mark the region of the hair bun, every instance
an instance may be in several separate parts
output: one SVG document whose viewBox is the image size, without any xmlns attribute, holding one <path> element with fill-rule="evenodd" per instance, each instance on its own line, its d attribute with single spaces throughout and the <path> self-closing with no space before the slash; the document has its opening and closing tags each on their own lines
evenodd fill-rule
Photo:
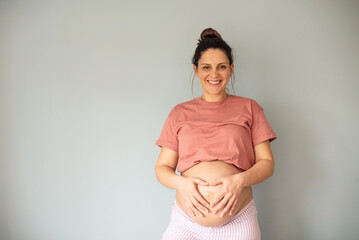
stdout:
<svg viewBox="0 0 359 240">
<path fill-rule="evenodd" d="M 211 28 L 206 28 L 208 29 L 203 30 L 200 36 L 200 41 L 201 41 L 205 39 L 214 38 L 218 38 L 222 39 L 221 35 L 215 30 Z"/>
</svg>

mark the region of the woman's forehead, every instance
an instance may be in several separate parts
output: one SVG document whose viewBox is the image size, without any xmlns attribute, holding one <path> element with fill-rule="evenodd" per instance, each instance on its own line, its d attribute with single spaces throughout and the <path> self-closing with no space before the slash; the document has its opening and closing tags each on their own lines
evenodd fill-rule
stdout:
<svg viewBox="0 0 359 240">
<path fill-rule="evenodd" d="M 204 52 L 203 52 L 201 57 L 199 60 L 200 63 L 214 64 L 227 63 L 228 65 L 229 61 L 226 55 L 222 50 L 218 49 L 209 49 Z"/>
</svg>

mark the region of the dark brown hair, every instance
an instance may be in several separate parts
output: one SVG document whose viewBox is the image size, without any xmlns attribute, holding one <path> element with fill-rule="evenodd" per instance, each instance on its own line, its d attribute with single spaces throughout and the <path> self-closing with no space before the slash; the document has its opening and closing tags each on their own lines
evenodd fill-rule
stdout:
<svg viewBox="0 0 359 240">
<path fill-rule="evenodd" d="M 203 30 L 198 41 L 196 49 L 194 55 L 192 59 L 192 63 L 197 67 L 198 67 L 198 62 L 204 52 L 209 49 L 220 49 L 224 51 L 229 61 L 230 66 L 233 62 L 232 50 L 229 46 L 222 38 L 220 34 L 215 30 L 211 28 L 208 28 Z"/>
</svg>

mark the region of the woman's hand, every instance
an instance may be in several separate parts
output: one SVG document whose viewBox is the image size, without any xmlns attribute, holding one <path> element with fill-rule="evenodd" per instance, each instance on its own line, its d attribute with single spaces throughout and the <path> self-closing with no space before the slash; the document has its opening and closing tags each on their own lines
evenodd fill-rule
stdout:
<svg viewBox="0 0 359 240">
<path fill-rule="evenodd" d="M 213 186 L 223 184 L 222 189 L 215 197 L 212 201 L 210 205 L 211 208 L 215 208 L 213 210 L 214 213 L 218 213 L 222 208 L 223 210 L 220 215 L 221 217 L 225 215 L 229 210 L 229 215 L 232 215 L 238 199 L 244 187 L 244 181 L 240 174 L 241 173 L 223 177 L 222 177 L 213 181 L 208 185 Z"/>
<path fill-rule="evenodd" d="M 205 181 L 199 178 L 191 177 L 184 177 L 183 175 L 183 182 L 182 182 L 180 187 L 178 190 L 184 198 L 184 201 L 187 208 L 192 212 L 193 216 L 199 216 L 203 217 L 205 213 L 209 213 L 209 204 L 198 191 L 197 186 L 198 185 L 208 186 L 208 182 Z"/>
</svg>

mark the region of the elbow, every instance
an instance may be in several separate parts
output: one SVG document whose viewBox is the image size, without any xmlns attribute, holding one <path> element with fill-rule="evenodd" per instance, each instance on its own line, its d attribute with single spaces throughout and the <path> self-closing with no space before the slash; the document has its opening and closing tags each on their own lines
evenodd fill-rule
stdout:
<svg viewBox="0 0 359 240">
<path fill-rule="evenodd" d="M 265 178 L 268 178 L 274 175 L 274 161 L 275 160 L 271 159 L 267 158 L 269 159 L 262 159 L 264 160 L 263 163 L 264 164 L 266 164 L 265 168 L 266 170 L 266 175 L 267 177 Z"/>
<path fill-rule="evenodd" d="M 163 178 L 164 174 L 166 174 L 166 165 L 158 164 L 155 167 L 155 175 L 157 180 L 161 183 L 163 181 L 161 181 Z"/>
<path fill-rule="evenodd" d="M 156 165 L 154 171 L 155 169 L 155 176 L 158 181 L 159 181 L 159 167 L 161 166 Z"/>
<path fill-rule="evenodd" d="M 270 172 L 270 176 L 269 177 L 273 176 L 274 174 L 275 168 L 274 161 L 272 161 L 272 164 Z"/>
</svg>

